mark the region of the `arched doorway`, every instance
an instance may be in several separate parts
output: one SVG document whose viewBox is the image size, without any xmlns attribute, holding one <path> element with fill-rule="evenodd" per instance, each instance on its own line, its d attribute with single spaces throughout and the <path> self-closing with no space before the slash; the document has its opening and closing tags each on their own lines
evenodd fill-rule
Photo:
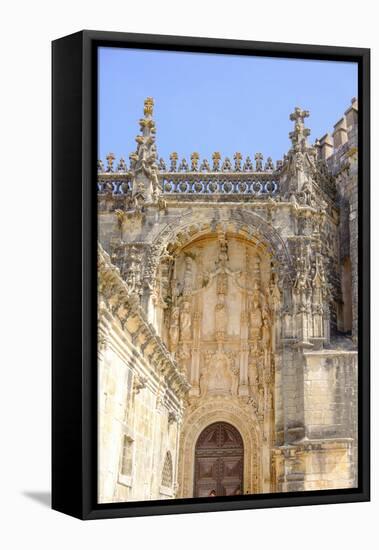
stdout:
<svg viewBox="0 0 379 550">
<path fill-rule="evenodd" d="M 231 425 L 225 422 L 216 422 L 205 428 L 198 438 L 195 449 L 195 464 L 194 497 L 201 497 L 209 496 L 214 492 L 216 496 L 236 495 L 243 493 L 243 473 L 244 451 L 242 438 L 238 430 Z"/>
</svg>

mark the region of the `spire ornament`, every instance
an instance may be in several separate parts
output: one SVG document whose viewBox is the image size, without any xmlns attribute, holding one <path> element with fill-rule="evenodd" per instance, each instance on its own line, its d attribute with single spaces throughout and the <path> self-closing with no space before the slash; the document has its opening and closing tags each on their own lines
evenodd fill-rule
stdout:
<svg viewBox="0 0 379 550">
<path fill-rule="evenodd" d="M 262 172 L 263 170 L 263 154 L 259 152 L 257 152 L 254 157 L 256 162 L 256 172 Z"/>
<path fill-rule="evenodd" d="M 197 152 L 193 152 L 191 155 L 191 171 L 194 172 L 198 171 L 199 155 L 199 153 Z"/>
<path fill-rule="evenodd" d="M 212 154 L 213 166 L 213 171 L 215 172 L 220 171 L 220 166 L 221 156 L 220 152 L 217 151 Z"/>
<path fill-rule="evenodd" d="M 122 157 L 121 157 L 117 166 L 117 172 L 126 172 L 127 170 L 127 166 L 124 158 Z"/>
<path fill-rule="evenodd" d="M 299 107 L 295 107 L 294 112 L 290 114 L 290 120 L 295 122 L 294 129 L 293 131 L 289 133 L 293 148 L 297 151 L 304 151 L 308 144 L 307 139 L 310 134 L 310 129 L 306 128 L 304 124 L 304 119 L 309 117 L 310 115 L 309 111 L 303 110 Z"/>
<path fill-rule="evenodd" d="M 113 166 L 115 159 L 115 155 L 111 152 L 110 151 L 106 157 L 107 163 L 107 172 L 113 172 Z"/>
<path fill-rule="evenodd" d="M 139 120 L 141 134 L 136 137 L 137 148 L 135 153 L 130 156 L 131 163 L 132 187 L 132 196 L 137 197 L 139 202 L 148 203 L 156 203 L 161 191 L 158 178 L 157 153 L 155 141 L 155 136 L 156 130 L 155 123 L 152 118 L 153 113 L 154 101 L 152 97 L 147 97 L 144 102 L 144 117 Z"/>
<path fill-rule="evenodd" d="M 152 117 L 153 113 L 154 101 L 152 97 L 147 97 L 144 102 L 144 113 L 145 117 Z"/>
<path fill-rule="evenodd" d="M 316 160 L 317 152 L 316 148 L 308 143 L 308 138 L 310 134 L 310 129 L 306 128 L 304 123 L 305 119 L 309 117 L 309 111 L 301 109 L 300 107 L 295 107 L 294 111 L 289 115 L 290 120 L 295 123 L 293 130 L 288 134 L 291 141 L 291 147 L 288 152 L 283 158 L 283 167 L 281 171 L 283 178 L 281 183 L 283 191 L 287 194 L 288 198 L 294 199 L 301 203 L 314 206 L 308 202 L 308 197 L 314 196 L 314 192 L 313 187 L 316 180 Z"/>
<path fill-rule="evenodd" d="M 170 170 L 171 172 L 175 172 L 177 171 L 178 153 L 176 152 L 172 152 L 170 155 Z"/>
<path fill-rule="evenodd" d="M 234 158 L 235 165 L 234 167 L 235 171 L 241 171 L 242 161 L 242 155 L 240 152 L 236 152 L 234 155 L 233 160 Z"/>
</svg>

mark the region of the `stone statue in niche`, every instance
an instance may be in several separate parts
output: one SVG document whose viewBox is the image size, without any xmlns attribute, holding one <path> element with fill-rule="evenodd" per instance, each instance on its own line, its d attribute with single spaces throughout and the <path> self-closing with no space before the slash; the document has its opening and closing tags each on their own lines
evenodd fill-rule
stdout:
<svg viewBox="0 0 379 550">
<path fill-rule="evenodd" d="M 176 350 L 179 339 L 179 321 L 180 313 L 179 308 L 176 306 L 172 308 L 171 317 L 171 319 L 169 331 L 170 341 L 170 348 L 172 352 L 175 352 Z"/>
<path fill-rule="evenodd" d="M 199 383 L 200 391 L 200 395 L 203 397 L 207 392 L 209 381 L 209 365 L 205 364 L 202 369 L 200 376 Z"/>
<path fill-rule="evenodd" d="M 262 322 L 262 314 L 260 305 L 258 297 L 254 296 L 250 313 L 250 338 L 256 341 L 260 339 L 261 334 Z"/>
<path fill-rule="evenodd" d="M 272 410 L 273 402 L 273 397 L 271 389 L 267 386 L 265 388 L 265 400 L 264 398 L 265 404 L 265 410 L 268 411 Z"/>
<path fill-rule="evenodd" d="M 188 301 L 184 301 L 180 314 L 180 334 L 182 340 L 191 340 L 191 324 L 192 324 L 190 303 Z"/>
<path fill-rule="evenodd" d="M 263 320 L 262 333 L 262 337 L 261 341 L 262 349 L 266 351 L 269 351 L 270 347 L 271 337 L 271 327 L 269 323 L 269 320 L 266 316 Z"/>
</svg>

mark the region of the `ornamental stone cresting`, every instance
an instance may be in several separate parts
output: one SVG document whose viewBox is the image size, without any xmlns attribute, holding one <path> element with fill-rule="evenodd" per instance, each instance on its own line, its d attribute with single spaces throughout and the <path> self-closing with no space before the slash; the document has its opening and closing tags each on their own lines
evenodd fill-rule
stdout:
<svg viewBox="0 0 379 550">
<path fill-rule="evenodd" d="M 277 163 L 258 152 L 244 158 L 238 151 L 229 159 L 214 151 L 211 159 L 203 159 L 197 151 L 184 160 L 174 151 L 166 161 L 157 155 L 153 98 L 146 98 L 135 149 L 128 162 L 109 153 L 105 163 L 98 161 L 98 441 L 98 499 L 100 503 L 346 488 L 357 487 L 357 244 L 358 232 L 357 189 L 357 140 L 358 104 L 355 98 L 332 132 L 309 144 L 310 131 L 304 125 L 310 113 L 297 107 L 289 118 L 293 122 L 288 153 Z"/>
</svg>

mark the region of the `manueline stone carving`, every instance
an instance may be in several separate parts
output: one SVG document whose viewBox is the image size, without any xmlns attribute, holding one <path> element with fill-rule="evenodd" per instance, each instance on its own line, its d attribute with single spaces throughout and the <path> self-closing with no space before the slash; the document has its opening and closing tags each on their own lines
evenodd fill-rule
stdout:
<svg viewBox="0 0 379 550">
<path fill-rule="evenodd" d="M 180 312 L 179 307 L 175 306 L 172 308 L 171 317 L 171 322 L 169 331 L 170 337 L 170 343 L 171 351 L 175 352 L 176 351 L 179 339 L 179 324 Z"/>
<path fill-rule="evenodd" d="M 180 324 L 181 340 L 191 340 L 191 327 L 192 323 L 191 312 L 191 307 L 189 301 L 184 301 L 180 313 Z"/>
<path fill-rule="evenodd" d="M 216 152 L 209 161 L 196 153 L 180 162 L 176 152 L 158 162 L 152 102 L 147 100 L 137 146 L 128 164 L 111 156 L 98 164 L 99 235 L 103 247 L 99 255 L 99 371 L 104 388 L 100 427 L 101 441 L 120 441 L 115 425 L 130 432 L 135 457 L 132 488 L 117 482 L 121 451 L 113 464 L 102 462 L 103 487 L 111 487 L 107 499 L 145 496 L 145 482 L 152 498 L 163 498 L 155 488 L 161 483 L 154 464 L 161 466 L 162 458 L 153 453 L 169 448 L 173 462 L 173 485 L 179 497 L 193 497 L 196 438 L 202 429 L 217 421 L 229 422 L 244 436 L 243 491 L 265 492 L 353 486 L 355 469 L 354 416 L 356 348 L 349 331 L 356 335 L 357 319 L 355 290 L 351 297 L 351 326 L 342 314 L 349 300 L 343 292 L 340 254 L 350 256 L 357 235 L 353 187 L 356 153 L 350 153 L 348 174 L 344 149 L 323 160 L 322 139 L 316 147 L 308 143 L 309 132 L 304 126 L 308 112 L 296 108 L 292 115 L 291 150 L 277 163 L 259 153 L 244 158 L 237 151 L 231 159 Z M 152 469 L 149 483 L 139 467 L 147 455 Z M 356 282 L 356 259 L 348 257 L 352 272 L 345 275 Z M 133 387 L 133 380 L 147 380 L 144 388 Z M 145 433 L 143 449 L 134 433 Z M 342 327 L 345 332 L 337 345 L 334 337 Z M 324 473 L 313 470 L 313 464 L 323 465 Z M 342 474 L 334 467 L 337 455 Z M 162 413 L 162 422 L 151 419 Z M 336 394 L 342 405 L 335 405 Z M 135 414 L 143 409 L 143 418 Z"/>
</svg>

